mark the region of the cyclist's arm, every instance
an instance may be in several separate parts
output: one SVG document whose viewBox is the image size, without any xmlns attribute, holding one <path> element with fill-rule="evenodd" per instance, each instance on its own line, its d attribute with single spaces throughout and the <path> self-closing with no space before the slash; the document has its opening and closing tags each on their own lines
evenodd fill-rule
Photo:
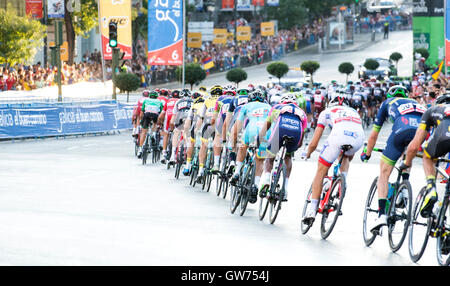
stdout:
<svg viewBox="0 0 450 286">
<path fill-rule="evenodd" d="M 308 146 L 307 156 L 305 157 L 310 158 L 311 153 L 315 151 L 317 147 L 321 137 L 323 133 L 324 127 L 318 125 L 315 130 L 313 137 L 310 142 Z"/>
<path fill-rule="evenodd" d="M 415 136 L 408 146 L 406 153 L 406 157 L 404 163 L 409 166 L 411 166 L 413 158 L 415 157 L 418 152 L 420 148 L 422 143 L 424 142 L 428 135 L 428 132 L 425 127 L 421 124 L 417 130 Z"/>
<path fill-rule="evenodd" d="M 369 156 L 371 156 L 372 151 L 375 145 L 379 134 L 379 130 L 377 130 L 374 128 L 371 132 L 368 139 L 367 148 L 365 153 Z"/>
</svg>

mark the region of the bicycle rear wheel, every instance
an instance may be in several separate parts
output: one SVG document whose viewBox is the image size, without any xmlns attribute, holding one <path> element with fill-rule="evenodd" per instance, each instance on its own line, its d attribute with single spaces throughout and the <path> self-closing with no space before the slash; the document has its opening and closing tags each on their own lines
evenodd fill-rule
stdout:
<svg viewBox="0 0 450 286">
<path fill-rule="evenodd" d="M 338 217 L 342 214 L 341 210 L 346 191 L 345 177 L 343 175 L 339 175 L 338 177 L 334 179 L 333 184 L 329 189 L 330 194 L 326 205 L 322 214 L 321 226 L 320 231 L 322 239 L 326 239 L 330 235 L 336 224 Z"/>
<path fill-rule="evenodd" d="M 255 166 L 253 162 L 248 166 L 247 172 L 244 174 L 241 186 L 241 190 L 242 196 L 240 204 L 240 216 L 243 216 L 245 212 L 248 205 L 250 194 L 252 190 L 254 180 L 255 172 Z"/>
<path fill-rule="evenodd" d="M 370 231 L 373 226 L 373 224 L 378 216 L 378 210 L 377 189 L 378 177 L 376 177 L 373 182 L 369 190 L 367 198 L 364 209 L 363 224 L 363 235 L 364 241 L 366 246 L 370 246 L 374 241 L 377 235 Z"/>
<path fill-rule="evenodd" d="M 449 202 L 448 198 L 444 198 L 443 204 L 441 209 L 439 213 L 439 217 L 438 221 L 440 221 L 439 230 L 439 234 L 437 238 L 436 250 L 437 258 L 439 265 L 444 266 L 448 266 L 450 263 L 450 213 Z"/>
<path fill-rule="evenodd" d="M 279 165 L 282 167 L 280 168 L 279 168 L 277 173 L 271 186 L 271 193 L 270 191 L 271 197 L 270 201 L 269 220 L 272 225 L 275 221 L 281 209 L 282 202 L 284 194 L 285 180 L 286 176 L 286 172 L 284 163 L 283 163 Z"/>
<path fill-rule="evenodd" d="M 423 187 L 420 191 L 416 198 L 414 206 L 411 217 L 411 220 L 409 228 L 409 236 L 408 240 L 409 244 L 409 254 L 412 261 L 415 262 L 419 261 L 423 254 L 426 248 L 427 243 L 430 235 L 432 224 L 432 218 L 423 218 L 420 214 L 420 209 L 423 203 L 425 197 L 426 191 L 426 187 Z"/>
<path fill-rule="evenodd" d="M 392 201 L 389 208 L 388 227 L 388 238 L 390 247 L 393 252 L 397 252 L 401 247 L 406 237 L 410 223 L 411 219 L 412 199 L 412 189 L 409 181 L 402 181 L 399 186 L 395 196 Z"/>
<path fill-rule="evenodd" d="M 311 202 L 312 188 L 312 186 L 311 186 L 306 196 L 306 197 L 303 209 L 302 214 L 301 216 L 302 220 L 300 224 L 302 234 L 306 234 L 309 230 L 311 228 L 312 224 L 307 224 L 303 222 L 303 218 L 305 217 L 306 212 L 308 208 L 308 206 Z"/>
<path fill-rule="evenodd" d="M 230 211 L 233 215 L 239 205 L 241 200 L 241 192 L 239 186 L 231 186 L 230 199 Z"/>
</svg>

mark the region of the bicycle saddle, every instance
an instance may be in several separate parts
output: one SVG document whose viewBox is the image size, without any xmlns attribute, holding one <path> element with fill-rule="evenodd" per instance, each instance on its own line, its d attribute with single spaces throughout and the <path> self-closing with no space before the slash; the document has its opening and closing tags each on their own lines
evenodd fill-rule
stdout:
<svg viewBox="0 0 450 286">
<path fill-rule="evenodd" d="M 353 148 L 351 145 L 345 144 L 347 145 L 343 145 L 342 144 L 341 149 L 345 152 Z"/>
</svg>

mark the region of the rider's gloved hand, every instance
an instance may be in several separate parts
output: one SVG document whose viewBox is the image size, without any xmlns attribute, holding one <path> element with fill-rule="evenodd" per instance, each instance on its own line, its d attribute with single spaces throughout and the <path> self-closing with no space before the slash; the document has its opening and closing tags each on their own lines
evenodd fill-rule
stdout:
<svg viewBox="0 0 450 286">
<path fill-rule="evenodd" d="M 364 152 L 362 152 L 360 156 L 362 162 L 367 162 L 370 158 L 371 156 L 367 154 Z"/>
<path fill-rule="evenodd" d="M 403 171 L 411 167 L 411 166 L 406 165 L 403 161 L 399 167 L 399 170 L 402 171 Z"/>
</svg>

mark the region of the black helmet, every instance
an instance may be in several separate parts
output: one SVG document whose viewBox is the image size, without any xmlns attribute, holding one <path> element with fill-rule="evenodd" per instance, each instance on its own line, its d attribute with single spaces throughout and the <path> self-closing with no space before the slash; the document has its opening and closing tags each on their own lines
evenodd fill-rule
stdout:
<svg viewBox="0 0 450 286">
<path fill-rule="evenodd" d="M 171 94 L 172 97 L 175 98 L 179 98 L 180 96 L 180 91 L 178 90 L 173 90 Z"/>
<path fill-rule="evenodd" d="M 191 95 L 191 94 L 190 90 L 186 89 L 184 89 L 180 92 L 180 96 L 183 97 L 190 97 Z"/>
<path fill-rule="evenodd" d="M 265 98 L 265 96 L 263 92 L 259 89 L 254 90 L 256 91 L 251 92 L 248 96 L 248 98 L 249 102 L 256 101 L 264 102 Z"/>
<path fill-rule="evenodd" d="M 436 99 L 435 103 L 436 105 L 439 104 L 450 104 L 450 94 L 444 94 L 440 96 Z"/>
</svg>

